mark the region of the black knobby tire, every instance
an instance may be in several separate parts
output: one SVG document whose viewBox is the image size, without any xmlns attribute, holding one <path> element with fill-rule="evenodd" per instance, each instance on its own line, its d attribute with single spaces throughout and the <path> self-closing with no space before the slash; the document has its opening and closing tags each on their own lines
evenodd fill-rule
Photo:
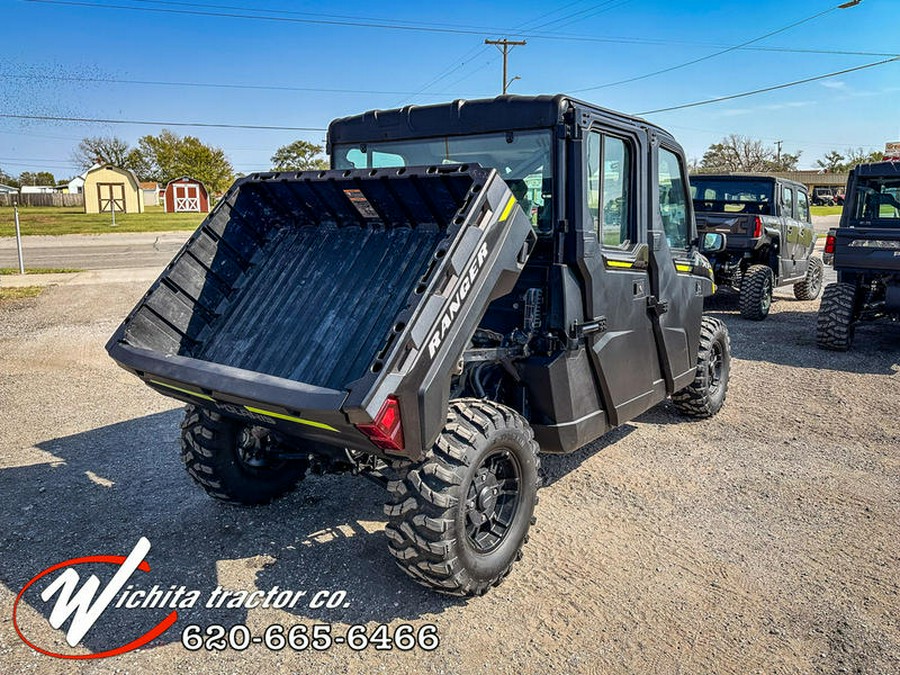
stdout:
<svg viewBox="0 0 900 675">
<path fill-rule="evenodd" d="M 817 347 L 824 349 L 838 351 L 847 351 L 852 344 L 855 328 L 856 286 L 846 283 L 832 283 L 825 288 L 820 305 L 817 320 Z"/>
<path fill-rule="evenodd" d="M 531 524 L 540 484 L 538 450 L 531 428 L 522 416 L 503 405 L 477 399 L 459 399 L 450 402 L 446 424 L 422 462 L 399 464 L 399 478 L 389 483 L 390 500 L 385 506 L 390 551 L 400 568 L 420 584 L 446 594 L 459 596 L 482 595 L 508 575 L 514 562 L 519 559 Z"/>
<path fill-rule="evenodd" d="M 815 300 L 821 291 L 824 272 L 824 265 L 822 259 L 816 255 L 809 258 L 807 271 L 805 280 L 794 285 L 794 294 L 796 299 L 801 300 Z"/>
<path fill-rule="evenodd" d="M 686 415 L 697 418 L 709 418 L 720 410 L 726 398 L 730 369 L 730 338 L 725 324 L 720 320 L 712 317 L 704 316 L 702 320 L 695 378 L 689 386 L 673 395 L 672 400 L 676 408 Z"/>
<path fill-rule="evenodd" d="M 741 317 L 750 320 L 764 320 L 769 313 L 771 307 L 774 282 L 772 269 L 765 265 L 751 265 L 742 276 L 739 302 Z"/>
<path fill-rule="evenodd" d="M 189 475 L 212 497 L 235 505 L 260 505 L 267 504 L 291 491 L 304 476 L 307 466 L 306 461 L 269 459 L 264 455 L 254 451 L 261 439 L 266 439 L 264 430 L 204 408 L 188 406 L 182 426 L 181 456 Z"/>
</svg>

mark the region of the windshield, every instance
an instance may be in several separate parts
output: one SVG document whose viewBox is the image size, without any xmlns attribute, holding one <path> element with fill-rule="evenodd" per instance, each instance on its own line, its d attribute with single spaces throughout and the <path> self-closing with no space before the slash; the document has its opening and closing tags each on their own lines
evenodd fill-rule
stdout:
<svg viewBox="0 0 900 675">
<path fill-rule="evenodd" d="M 552 231 L 551 199 L 552 191 L 551 147 L 552 139 L 550 130 L 538 130 L 409 140 L 374 142 L 352 145 L 335 145 L 333 157 L 335 169 L 372 168 L 404 166 L 479 163 L 483 166 L 496 169 L 512 190 L 525 213 L 530 217 L 533 226 L 540 232 Z"/>
<path fill-rule="evenodd" d="M 889 224 L 900 224 L 900 178 L 870 178 L 859 180 L 856 185 L 856 192 L 852 217 L 857 220 L 883 220 L 894 221 Z"/>
<path fill-rule="evenodd" d="M 691 193 L 695 211 L 746 213 L 772 215 L 773 192 L 774 182 L 755 180 L 737 180 L 705 179 L 701 176 L 691 177 Z"/>
</svg>

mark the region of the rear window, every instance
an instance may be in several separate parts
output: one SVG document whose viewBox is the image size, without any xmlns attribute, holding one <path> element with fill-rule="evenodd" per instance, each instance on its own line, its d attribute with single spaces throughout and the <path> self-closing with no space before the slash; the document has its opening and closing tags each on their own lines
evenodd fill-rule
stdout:
<svg viewBox="0 0 900 675">
<path fill-rule="evenodd" d="M 857 220 L 870 220 L 888 221 L 883 224 L 900 225 L 900 179 L 894 178 L 871 178 L 869 179 L 861 179 L 857 184 L 852 217 Z"/>
<path fill-rule="evenodd" d="M 774 183 L 768 181 L 707 179 L 699 176 L 691 178 L 691 194 L 696 212 L 727 212 L 772 215 Z"/>
</svg>

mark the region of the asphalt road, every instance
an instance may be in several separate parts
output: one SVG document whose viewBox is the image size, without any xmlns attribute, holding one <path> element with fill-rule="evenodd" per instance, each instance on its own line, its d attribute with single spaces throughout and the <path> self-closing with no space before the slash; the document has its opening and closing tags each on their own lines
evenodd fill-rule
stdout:
<svg viewBox="0 0 900 675">
<path fill-rule="evenodd" d="M 191 233 L 186 232 L 146 233 L 131 233 L 92 235 L 38 236 L 25 237 L 23 247 L 26 267 L 52 268 L 71 268 L 89 270 L 140 268 L 161 268 L 168 263 Z M 15 239 L 14 238 L 0 238 L 0 267 L 18 267 Z M 813 221 L 817 233 L 825 233 L 831 227 L 837 227 L 839 216 L 815 216 Z"/>
<path fill-rule="evenodd" d="M 131 233 L 92 235 L 34 236 L 23 237 L 23 252 L 26 268 L 70 268 L 90 270 L 163 267 L 169 262 L 191 233 L 181 232 L 147 233 Z M 15 239 L 11 237 L 0 238 L 0 267 L 18 267 L 18 262 Z"/>
</svg>

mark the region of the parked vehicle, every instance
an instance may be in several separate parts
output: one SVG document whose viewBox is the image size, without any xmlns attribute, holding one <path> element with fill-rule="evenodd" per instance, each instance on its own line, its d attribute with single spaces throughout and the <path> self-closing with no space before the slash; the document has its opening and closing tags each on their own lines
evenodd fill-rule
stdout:
<svg viewBox="0 0 900 675">
<path fill-rule="evenodd" d="M 479 595 L 501 582 L 519 556 L 532 520 L 540 480 L 538 452 L 570 453 L 668 398 L 688 417 L 710 417 L 725 401 L 730 367 L 729 336 L 722 321 L 702 315 L 703 299 L 713 291 L 711 267 L 698 248 L 682 149 L 669 134 L 651 124 L 560 95 L 498 98 L 366 113 L 332 122 L 327 135 L 332 171 L 254 174 L 237 181 L 106 345 L 112 358 L 158 392 L 189 403 L 182 431 L 182 457 L 191 476 L 213 497 L 238 504 L 264 504 L 285 493 L 311 468 L 359 473 L 386 485 L 389 548 L 399 566 L 417 582 L 446 594 Z M 702 242 L 714 252 L 725 246 L 724 235 L 711 233 Z"/>
<path fill-rule="evenodd" d="M 900 161 L 857 165 L 851 172 L 848 184 L 847 199 L 838 228 L 828 233 L 825 250 L 832 258 L 832 264 L 837 273 L 838 281 L 826 287 L 820 306 L 817 324 L 817 343 L 820 348 L 843 351 L 851 348 L 856 326 L 862 321 L 883 320 L 900 321 Z"/>
<path fill-rule="evenodd" d="M 812 204 L 816 206 L 832 206 L 838 203 L 835 191 L 829 187 L 814 187 L 812 195 Z"/>
<path fill-rule="evenodd" d="M 764 320 L 769 313 L 774 288 L 793 284 L 794 296 L 803 301 L 817 298 L 822 287 L 823 265 L 821 258 L 813 254 L 815 241 L 806 187 L 798 183 L 759 175 L 718 175 L 703 174 L 692 177 L 691 190 L 699 233 L 719 232 L 727 235 L 727 249 L 710 256 L 717 284 L 725 289 L 738 292 L 741 317 L 752 320 Z"/>
</svg>

